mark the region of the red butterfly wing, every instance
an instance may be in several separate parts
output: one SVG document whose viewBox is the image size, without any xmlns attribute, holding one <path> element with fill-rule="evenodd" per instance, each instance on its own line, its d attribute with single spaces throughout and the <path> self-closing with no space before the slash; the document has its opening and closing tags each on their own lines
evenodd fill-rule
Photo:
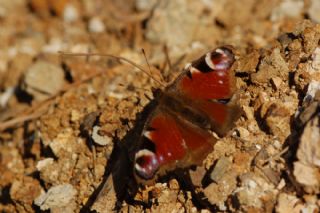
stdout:
<svg viewBox="0 0 320 213">
<path fill-rule="evenodd" d="M 237 98 L 234 94 L 235 89 L 234 78 L 231 68 L 234 61 L 234 55 L 231 49 L 226 47 L 222 47 L 208 53 L 202 57 L 188 65 L 184 73 L 180 75 L 174 83 L 165 89 L 158 98 L 159 105 L 157 110 L 151 115 L 146 125 L 144 132 L 144 139 L 139 150 L 135 155 L 135 162 L 134 164 L 136 176 L 144 180 L 150 180 L 154 178 L 156 173 L 160 175 L 177 167 L 184 168 L 196 164 L 200 164 L 211 151 L 216 140 L 207 130 L 210 128 L 221 135 L 225 134 L 231 127 L 240 114 L 240 110 L 237 104 Z"/>
<path fill-rule="evenodd" d="M 194 100 L 201 99 L 201 100 L 224 99 L 229 99 L 233 94 L 235 90 L 235 83 L 234 76 L 230 69 L 235 59 L 231 49 L 225 47 L 221 47 L 214 50 L 208 53 L 185 67 L 186 72 L 179 77 L 175 84 L 175 89 L 184 96 Z"/>
<path fill-rule="evenodd" d="M 176 167 L 184 168 L 193 165 L 201 163 L 204 159 L 212 150 L 215 140 L 210 133 L 185 121 L 183 121 L 163 111 L 158 111 L 152 116 L 147 125 L 147 129 L 144 133 L 145 140 L 144 143 L 151 143 L 154 148 L 145 148 L 138 151 L 135 156 L 135 172 L 137 176 L 145 180 L 152 179 L 157 171 L 160 175 L 172 170 Z"/>
<path fill-rule="evenodd" d="M 239 118 L 241 110 L 237 104 L 237 96 L 234 95 L 235 91 L 235 79 L 231 68 L 234 62 L 234 55 L 231 49 L 227 47 L 220 47 L 208 53 L 185 67 L 186 71 L 181 75 L 178 78 L 171 88 L 169 88 L 169 93 L 177 93 L 184 99 L 192 101 L 193 107 L 205 113 L 211 119 L 211 129 L 218 133 L 219 135 L 223 135 L 228 131 L 235 121 Z"/>
</svg>

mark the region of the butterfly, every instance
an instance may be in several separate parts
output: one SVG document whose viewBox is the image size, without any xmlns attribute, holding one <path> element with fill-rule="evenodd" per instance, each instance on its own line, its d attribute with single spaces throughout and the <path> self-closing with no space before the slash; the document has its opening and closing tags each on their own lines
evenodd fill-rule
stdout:
<svg viewBox="0 0 320 213">
<path fill-rule="evenodd" d="M 156 108 L 149 114 L 144 126 L 137 148 L 135 152 L 133 165 L 134 175 L 137 181 L 146 183 L 154 181 L 157 177 L 161 176 L 178 168 L 187 168 L 194 165 L 200 165 L 206 157 L 213 149 L 213 147 L 217 140 L 213 135 L 211 131 L 215 132 L 218 136 L 223 136 L 233 127 L 234 123 L 241 115 L 241 111 L 238 102 L 239 97 L 236 92 L 235 79 L 232 68 L 235 61 L 235 55 L 232 47 L 228 46 L 221 46 L 207 53 L 196 60 L 187 64 L 180 75 L 170 84 L 162 90 L 158 89 L 155 93 Z"/>
</svg>

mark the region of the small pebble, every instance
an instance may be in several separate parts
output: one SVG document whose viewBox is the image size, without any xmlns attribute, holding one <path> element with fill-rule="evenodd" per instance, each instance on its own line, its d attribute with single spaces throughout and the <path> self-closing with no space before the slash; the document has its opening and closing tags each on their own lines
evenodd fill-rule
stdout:
<svg viewBox="0 0 320 213">
<path fill-rule="evenodd" d="M 70 206 L 71 202 L 75 197 L 77 193 L 77 190 L 70 184 L 62 184 L 64 185 L 59 185 L 51 187 L 47 192 L 47 193 L 43 194 L 38 197 L 34 200 L 35 205 L 39 206 L 41 210 L 48 210 L 54 208 L 59 208 L 66 207 Z"/>
<path fill-rule="evenodd" d="M 94 17 L 90 19 L 88 28 L 90 32 L 95 33 L 101 33 L 105 31 L 105 25 L 102 20 L 98 17 Z"/>
<path fill-rule="evenodd" d="M 55 94 L 61 90 L 65 82 L 65 78 L 63 69 L 61 67 L 46 61 L 40 60 L 30 66 L 25 73 L 24 80 L 25 86 L 25 90 L 33 96 L 37 100 L 41 100 L 45 99 L 49 96 Z"/>
<path fill-rule="evenodd" d="M 67 22 L 73 22 L 77 20 L 79 15 L 78 12 L 77 8 L 72 5 L 73 4 L 69 4 L 65 7 L 63 17 L 64 17 L 64 21 Z"/>
</svg>

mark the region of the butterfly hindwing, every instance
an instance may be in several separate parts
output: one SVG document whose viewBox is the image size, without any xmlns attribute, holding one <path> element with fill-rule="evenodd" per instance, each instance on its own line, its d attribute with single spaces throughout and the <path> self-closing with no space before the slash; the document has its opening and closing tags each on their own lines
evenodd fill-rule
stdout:
<svg viewBox="0 0 320 213">
<path fill-rule="evenodd" d="M 154 178 L 155 174 L 163 174 L 173 170 L 177 167 L 184 168 L 193 165 L 201 163 L 204 159 L 212 150 L 215 140 L 210 133 L 185 121 L 178 119 L 167 112 L 160 110 L 154 113 L 149 120 L 143 135 L 143 143 L 150 143 L 154 146 L 144 146 L 147 147 L 154 147 L 150 149 L 146 148 L 138 150 L 135 156 L 135 172 L 138 178 L 146 180 Z"/>
</svg>

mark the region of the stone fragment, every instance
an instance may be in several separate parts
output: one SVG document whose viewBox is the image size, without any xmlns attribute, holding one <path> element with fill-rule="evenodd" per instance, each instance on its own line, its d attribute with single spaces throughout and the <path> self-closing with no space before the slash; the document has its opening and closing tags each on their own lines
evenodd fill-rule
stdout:
<svg viewBox="0 0 320 213">
<path fill-rule="evenodd" d="M 311 59 L 312 57 L 312 61 L 309 67 L 308 68 L 308 72 L 311 74 L 316 73 L 314 72 L 319 73 L 320 71 L 320 47 L 317 47 L 312 54 Z"/>
<path fill-rule="evenodd" d="M 196 34 L 193 33 L 202 30 L 199 28 L 203 27 L 204 23 L 202 23 L 200 18 L 204 7 L 201 2 L 197 2 L 189 1 L 186 3 L 183 1 L 172 1 L 164 2 L 160 1 L 155 8 L 152 16 L 150 20 L 148 21 L 145 36 L 147 39 L 153 43 L 159 44 L 166 44 L 170 49 L 170 56 L 180 56 L 182 51 L 186 52 L 190 44 L 193 40 Z M 213 30 L 207 27 L 206 30 Z M 185 17 L 182 19 L 176 17 Z"/>
<path fill-rule="evenodd" d="M 77 190 L 70 184 L 63 184 L 61 185 L 53 186 L 45 193 L 36 198 L 34 202 L 36 204 L 35 205 L 39 206 L 41 210 L 45 210 L 58 211 L 65 212 L 69 213 L 74 212 L 76 206 L 75 199 L 77 194 Z"/>
<path fill-rule="evenodd" d="M 88 27 L 89 31 L 93 33 L 100 33 L 104 32 L 106 28 L 102 20 L 100 19 L 102 18 L 97 17 L 93 17 L 89 20 Z"/>
<path fill-rule="evenodd" d="M 232 164 L 231 160 L 229 158 L 225 157 L 221 157 L 217 162 L 215 166 L 214 167 L 213 171 L 211 172 L 210 177 L 214 182 L 218 183 L 225 175 L 227 171 L 231 168 Z"/>
<path fill-rule="evenodd" d="M 32 95 L 36 100 L 42 100 L 47 98 L 55 94 L 61 90 L 65 82 L 64 72 L 62 68 L 54 64 L 44 61 L 40 60 L 28 68 L 25 74 L 24 79 L 24 84 L 26 91 Z"/>
<path fill-rule="evenodd" d="M 273 103 L 268 106 L 268 107 L 265 115 L 263 116 L 265 119 L 266 124 L 271 134 L 278 137 L 281 141 L 283 141 L 288 137 L 291 132 L 290 123 L 291 116 L 290 111 L 286 108 L 284 104 L 280 103 Z"/>
<path fill-rule="evenodd" d="M 195 170 L 190 170 L 189 172 L 192 183 L 194 186 L 198 187 L 202 186 L 202 181 L 204 177 L 205 176 L 207 171 L 202 166 L 198 166 Z"/>
<path fill-rule="evenodd" d="M 21 180 L 14 180 L 10 189 L 10 195 L 11 199 L 15 202 L 18 207 L 18 209 L 24 209 L 25 211 L 32 212 L 33 207 L 32 209 L 33 200 L 41 194 L 42 189 L 38 180 L 34 179 L 33 178 L 28 176 L 24 176 Z"/>
<path fill-rule="evenodd" d="M 23 160 L 18 149 L 11 146 L 2 146 L 0 152 L 0 188 L 4 187 L 9 184 L 10 184 L 14 177 L 18 177 L 22 176 L 25 172 L 25 168 Z"/>
<path fill-rule="evenodd" d="M 305 186 L 305 191 L 309 193 L 314 193 L 314 192 L 318 193 L 319 191 L 319 182 L 320 174 L 317 168 L 313 167 L 310 165 L 306 165 L 302 163 L 300 162 L 302 161 L 298 161 L 294 163 L 294 174 L 297 181 L 298 182 L 303 185 Z"/>
<path fill-rule="evenodd" d="M 157 2 L 157 0 L 137 0 L 135 1 L 136 7 L 139 10 L 150 10 L 154 7 Z"/>
<path fill-rule="evenodd" d="M 273 49 L 271 54 L 263 58 L 260 65 L 259 66 L 257 73 L 255 73 L 251 74 L 251 79 L 254 83 L 259 84 L 268 83 L 271 78 L 279 76 L 283 79 L 287 79 L 288 77 L 289 70 L 288 66 L 286 62 L 281 55 L 280 50 L 279 48 L 274 48 L 276 49 Z"/>
<path fill-rule="evenodd" d="M 279 6 L 273 9 L 270 19 L 273 21 L 279 21 L 280 19 L 287 18 L 296 18 L 302 15 L 304 4 L 304 2 L 303 1 L 291 0 L 283 0 L 279 5 Z"/>
<path fill-rule="evenodd" d="M 294 174 L 298 182 L 303 185 L 305 190 L 310 193 L 320 193 L 320 138 L 319 117 L 315 116 L 313 119 L 308 122 L 305 128 L 301 137 L 299 146 L 297 154 L 298 161 L 294 163 Z"/>
<path fill-rule="evenodd" d="M 42 171 L 42 170 L 50 165 L 51 166 L 53 164 L 54 160 L 53 158 L 45 158 L 45 159 L 38 161 L 38 162 L 36 166 L 36 167 L 38 171 Z"/>
<path fill-rule="evenodd" d="M 244 57 L 239 58 L 238 62 L 237 60 L 238 65 L 236 69 L 236 73 L 237 72 L 243 73 L 242 72 L 248 73 L 252 73 L 256 71 L 257 66 L 259 62 L 260 55 L 258 51 L 256 50 L 244 55 L 242 56 Z"/>
<path fill-rule="evenodd" d="M 235 194 L 236 198 L 240 205 L 251 207 L 259 208 L 263 208 L 266 204 L 268 200 L 265 200 L 266 197 L 270 197 L 269 195 L 275 193 L 274 188 L 274 186 L 270 184 L 264 179 L 258 176 L 253 173 L 246 173 L 240 177 L 241 186 L 238 188 Z"/>
<path fill-rule="evenodd" d="M 319 25 L 315 25 L 315 26 L 305 28 L 302 34 L 303 40 L 303 44 L 304 52 L 309 55 L 318 47 L 318 45 L 320 38 L 320 27 Z"/>
<path fill-rule="evenodd" d="M 224 203 L 235 189 L 236 189 L 237 180 L 236 179 L 237 177 L 235 172 L 231 171 L 224 175 L 222 179 L 220 179 L 219 183 L 212 183 L 204 189 L 204 193 L 210 203 L 213 204 L 220 206 L 223 206 Z"/>
<path fill-rule="evenodd" d="M 13 95 L 14 93 L 14 88 L 12 87 L 7 88 L 3 93 L 0 93 L 0 108 L 4 108 L 7 104 L 9 100 Z"/>
<path fill-rule="evenodd" d="M 310 2 L 310 7 L 309 7 L 307 12 L 311 20 L 317 23 L 320 23 L 320 12 L 319 14 L 320 8 L 320 1 L 316 0 L 310 0 L 311 4 Z"/>
<path fill-rule="evenodd" d="M 279 90 L 281 87 L 283 81 L 282 80 L 280 77 L 273 77 L 272 79 L 271 77 L 271 82 L 273 87 L 274 87 L 275 90 Z"/>
<path fill-rule="evenodd" d="M 65 22 L 75 22 L 79 17 L 79 12 L 77 8 L 72 4 L 67 4 L 64 9 L 63 12 L 63 17 Z"/>
<path fill-rule="evenodd" d="M 296 196 L 284 193 L 280 193 L 279 197 L 278 198 L 276 208 L 276 212 L 280 213 L 297 212 L 301 212 L 302 208 L 302 206 L 301 202 Z"/>
</svg>

